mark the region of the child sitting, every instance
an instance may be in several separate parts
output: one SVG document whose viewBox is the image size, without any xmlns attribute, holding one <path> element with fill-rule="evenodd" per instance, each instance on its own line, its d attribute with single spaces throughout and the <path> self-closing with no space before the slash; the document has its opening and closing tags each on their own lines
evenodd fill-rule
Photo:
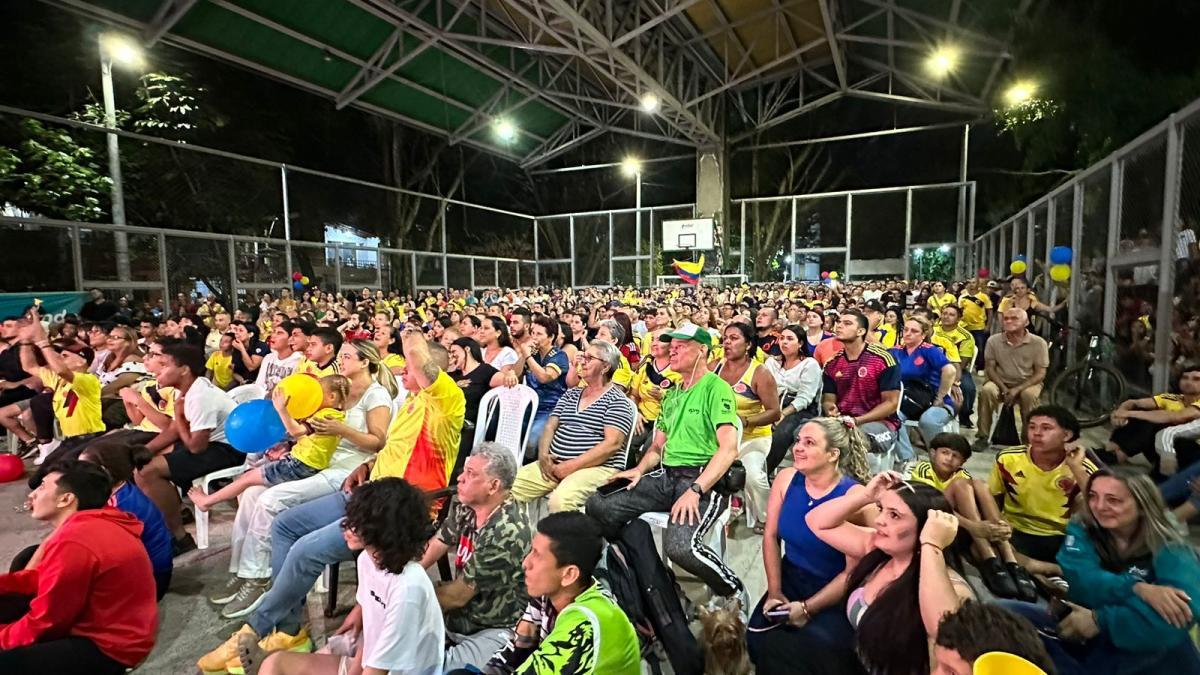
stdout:
<svg viewBox="0 0 1200 675">
<path fill-rule="evenodd" d="M 212 353 L 206 362 L 207 376 L 215 386 L 224 391 L 228 391 L 234 383 L 235 377 L 233 366 L 233 349 L 234 337 L 232 333 L 226 333 L 221 336 L 218 350 Z"/>
<path fill-rule="evenodd" d="M 972 537 L 972 551 L 985 584 L 992 593 L 999 597 L 1035 601 L 1037 592 L 1036 586 L 1027 572 L 1017 562 L 1014 550 L 1008 540 L 1011 535 L 1012 528 L 1002 517 L 985 481 L 973 479 L 963 467 L 972 454 L 970 443 L 962 436 L 954 433 L 942 433 L 935 436 L 930 442 L 930 461 L 917 462 L 909 479 L 927 484 L 943 492 L 958 518 L 961 526 Z"/>
<path fill-rule="evenodd" d="M 286 409 L 287 397 L 283 390 L 276 388 L 273 395 L 273 401 L 288 434 L 295 442 L 289 454 L 251 469 L 237 477 L 233 482 L 211 494 L 206 494 L 198 487 L 190 488 L 188 495 L 198 509 L 205 512 L 213 504 L 233 498 L 252 486 L 272 486 L 282 483 L 307 478 L 327 468 L 338 444 L 339 437 L 332 434 L 315 434 L 307 423 L 295 420 Z M 345 421 L 344 409 L 349 395 L 350 385 L 349 379 L 341 375 L 329 375 L 319 379 L 323 394 L 322 407 L 306 419 Z"/>
</svg>

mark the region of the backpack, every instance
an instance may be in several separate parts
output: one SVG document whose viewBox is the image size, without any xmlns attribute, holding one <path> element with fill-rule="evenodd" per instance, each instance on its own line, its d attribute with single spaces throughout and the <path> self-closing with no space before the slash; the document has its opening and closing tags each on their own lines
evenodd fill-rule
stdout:
<svg viewBox="0 0 1200 675">
<path fill-rule="evenodd" d="M 651 669 L 659 673 L 658 662 L 648 649 L 657 641 L 665 652 L 673 670 L 678 675 L 700 675 L 704 669 L 704 654 L 689 627 L 688 619 L 680 599 L 681 593 L 674 574 L 659 557 L 649 524 L 635 518 L 621 532 L 618 538 L 609 542 L 596 575 L 605 584 L 642 638 L 643 657 L 650 661 Z"/>
</svg>

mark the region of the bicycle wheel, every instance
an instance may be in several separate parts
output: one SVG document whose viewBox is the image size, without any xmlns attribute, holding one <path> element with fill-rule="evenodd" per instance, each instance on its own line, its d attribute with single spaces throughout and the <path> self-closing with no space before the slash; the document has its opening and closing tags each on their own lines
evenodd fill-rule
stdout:
<svg viewBox="0 0 1200 675">
<path fill-rule="evenodd" d="M 1101 425 L 1107 421 L 1111 413 L 1125 398 L 1127 385 L 1124 376 L 1113 367 L 1103 363 L 1083 361 L 1063 371 L 1053 382 L 1050 392 L 1050 401 L 1073 412 L 1084 428 Z"/>
</svg>

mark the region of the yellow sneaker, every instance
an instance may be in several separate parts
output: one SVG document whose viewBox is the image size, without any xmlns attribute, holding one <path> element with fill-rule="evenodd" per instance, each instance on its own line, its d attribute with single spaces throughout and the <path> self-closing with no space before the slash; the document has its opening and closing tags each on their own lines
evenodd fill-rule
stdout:
<svg viewBox="0 0 1200 675">
<path fill-rule="evenodd" d="M 238 640 L 241 635 L 256 636 L 253 630 L 248 624 L 244 624 L 238 631 L 232 634 L 230 638 L 214 650 L 201 657 L 197 663 L 198 668 L 207 675 L 214 675 L 226 673 L 227 669 L 226 665 L 231 659 L 235 659 L 238 654 Z"/>
<path fill-rule="evenodd" d="M 306 628 L 302 628 L 295 636 L 279 631 L 275 631 L 258 641 L 253 633 L 237 636 L 235 655 L 225 663 L 225 670 L 232 675 L 256 675 L 265 657 L 274 651 L 285 651 L 305 653 L 313 651 L 313 645 Z"/>
</svg>

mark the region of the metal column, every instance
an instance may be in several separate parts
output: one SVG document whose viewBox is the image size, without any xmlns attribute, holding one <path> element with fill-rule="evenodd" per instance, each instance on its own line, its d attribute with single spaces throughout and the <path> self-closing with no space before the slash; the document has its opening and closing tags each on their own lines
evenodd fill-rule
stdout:
<svg viewBox="0 0 1200 675">
<path fill-rule="evenodd" d="M 228 269 L 230 282 L 229 291 L 230 304 L 231 308 L 238 306 L 238 290 L 236 268 L 235 243 L 233 239 L 227 240 L 228 263 Z M 169 296 L 163 300 L 169 305 L 170 299 Z M 189 291 L 188 296 L 192 296 Z"/>
<path fill-rule="evenodd" d="M 447 216 L 448 204 L 444 199 L 441 203 L 441 238 L 442 282 L 442 289 L 449 289 L 448 278 L 447 238 Z"/>
<path fill-rule="evenodd" d="M 972 242 L 975 238 L 975 211 L 976 205 L 977 185 L 973 183 L 970 186 L 967 219 L 967 240 Z M 984 246 L 981 245 L 979 251 L 977 259 L 973 257 L 969 260 L 964 272 L 959 278 L 974 277 L 984 258 L 983 254 Z M 980 243 L 987 243 L 985 239 Z"/>
<path fill-rule="evenodd" d="M 1037 271 L 1035 266 L 1036 256 L 1035 245 L 1036 247 L 1035 218 L 1034 208 L 1026 211 L 1026 238 L 1024 251 L 1026 252 L 1027 260 L 1027 271 L 1025 276 L 1027 283 L 1033 278 Z"/>
<path fill-rule="evenodd" d="M 1166 391 L 1168 385 L 1173 333 L 1169 328 L 1173 326 L 1175 259 L 1175 219 L 1178 208 L 1178 200 L 1182 155 L 1182 147 L 1175 113 L 1168 118 L 1165 164 L 1161 234 L 1155 332 L 1155 359 L 1152 372 L 1154 391 Z"/>
<path fill-rule="evenodd" d="M 416 295 L 418 284 L 417 256 L 415 252 L 410 255 L 410 264 L 412 284 L 411 286 L 414 297 Z"/>
<path fill-rule="evenodd" d="M 958 190 L 958 204 L 956 224 L 956 248 L 960 248 L 963 242 L 971 242 L 972 236 L 964 237 L 966 223 L 967 197 L 967 188 L 965 184 L 967 180 L 970 128 L 970 124 L 964 124 L 960 165 L 959 180 L 962 184 Z M 955 273 L 957 278 L 964 278 L 967 261 L 963 255 L 956 256 Z"/>
<path fill-rule="evenodd" d="M 846 214 L 845 218 L 846 230 L 845 244 L 846 248 L 844 255 L 844 268 L 843 275 L 847 282 L 851 280 L 852 276 L 850 273 L 851 249 L 852 225 L 852 208 L 853 194 L 846 194 Z"/>
<path fill-rule="evenodd" d="M 1110 180 L 1108 240 L 1105 262 L 1106 282 L 1105 286 L 1103 318 L 1103 331 L 1111 334 L 1115 334 L 1115 313 L 1117 301 L 1117 288 L 1115 271 L 1111 261 L 1117 254 L 1120 236 L 1119 230 L 1123 205 L 1122 192 L 1124 164 L 1124 158 L 1116 158 L 1113 163 Z"/>
<path fill-rule="evenodd" d="M 911 280 L 911 247 L 912 225 L 912 215 L 913 193 L 911 189 L 906 191 L 905 214 L 904 256 L 904 278 L 907 282 Z"/>
<path fill-rule="evenodd" d="M 608 252 L 608 285 L 611 287 L 614 283 L 613 240 L 613 215 L 610 211 L 608 215 L 608 240 L 607 244 Z M 640 221 L 640 210 L 637 212 L 639 221 Z M 640 176 L 639 179 L 639 189 L 638 191 L 640 196 Z"/>
<path fill-rule="evenodd" d="M 335 292 L 342 292 L 342 276 L 341 271 L 342 263 L 340 246 L 333 244 L 333 246 L 335 257 L 334 263 L 335 277 Z"/>
<path fill-rule="evenodd" d="M 534 266 L 534 286 L 540 285 L 540 261 L 538 231 L 538 219 L 532 220 L 533 232 Z M 518 274 L 517 272 L 518 285 L 520 278 L 520 265 L 518 262 Z"/>
<path fill-rule="evenodd" d="M 1057 197 L 1053 197 L 1047 200 L 1046 211 L 1046 243 L 1043 260 L 1043 268 L 1045 272 L 1043 280 L 1052 304 L 1057 304 L 1057 286 L 1049 276 L 1050 258 L 1050 252 L 1054 245 L 1056 223 Z"/>
<path fill-rule="evenodd" d="M 636 206 L 635 217 L 635 255 L 639 256 L 635 263 L 635 272 L 636 284 L 640 286 L 642 282 L 642 263 L 640 257 L 641 253 L 640 246 L 642 211 L 642 174 L 640 170 L 637 173 L 635 204 Z M 609 214 L 610 228 L 610 234 L 609 243 L 610 253 L 609 257 L 610 263 L 610 286 L 612 283 L 612 256 L 611 252 L 612 246 L 612 213 Z"/>
<path fill-rule="evenodd" d="M 70 232 L 75 286 L 77 291 L 85 291 L 82 260 L 81 234 L 79 226 L 72 226 L 69 231 Z M 169 298 L 169 291 L 168 295 L 164 297 L 164 302 Z"/>
<path fill-rule="evenodd" d="M 1072 192 L 1072 215 L 1070 244 L 1073 255 L 1073 272 L 1069 280 L 1068 293 L 1067 320 L 1068 326 L 1077 322 L 1080 307 L 1079 300 L 1079 293 L 1081 289 L 1082 266 L 1078 264 L 1081 259 L 1084 195 L 1083 182 L 1079 181 L 1074 184 Z M 1078 332 L 1072 330 L 1069 334 L 1069 344 L 1067 352 L 1068 363 L 1074 363 L 1075 357 Z"/>
<path fill-rule="evenodd" d="M 159 232 L 157 239 L 157 245 L 160 270 L 163 288 L 163 297 L 165 303 L 170 300 L 169 278 L 165 234 L 165 233 Z"/>
<path fill-rule="evenodd" d="M 745 277 L 745 258 L 746 214 L 746 203 L 742 201 L 741 206 L 740 231 L 739 250 L 739 274 Z"/>
<path fill-rule="evenodd" d="M 117 133 L 106 133 L 106 141 L 110 178 L 112 183 L 110 193 L 112 222 L 116 225 L 126 225 L 126 218 L 118 137 Z M 101 65 L 102 85 L 102 94 L 105 116 L 105 126 L 113 130 L 117 129 L 116 121 L 115 98 L 112 77 L 112 60 L 105 52 L 102 39 L 98 44 Z M 127 232 L 118 230 L 113 232 L 118 280 L 123 282 L 130 281 L 131 275 Z"/>
<path fill-rule="evenodd" d="M 794 282 L 797 275 L 796 240 L 797 207 L 798 199 L 791 199 L 791 206 L 790 246 L 788 251 L 787 260 L 790 260 L 789 267 L 789 280 Z"/>
<path fill-rule="evenodd" d="M 575 289 L 576 283 L 575 243 L 574 215 L 569 217 L 569 241 L 570 263 L 570 287 Z"/>
</svg>

